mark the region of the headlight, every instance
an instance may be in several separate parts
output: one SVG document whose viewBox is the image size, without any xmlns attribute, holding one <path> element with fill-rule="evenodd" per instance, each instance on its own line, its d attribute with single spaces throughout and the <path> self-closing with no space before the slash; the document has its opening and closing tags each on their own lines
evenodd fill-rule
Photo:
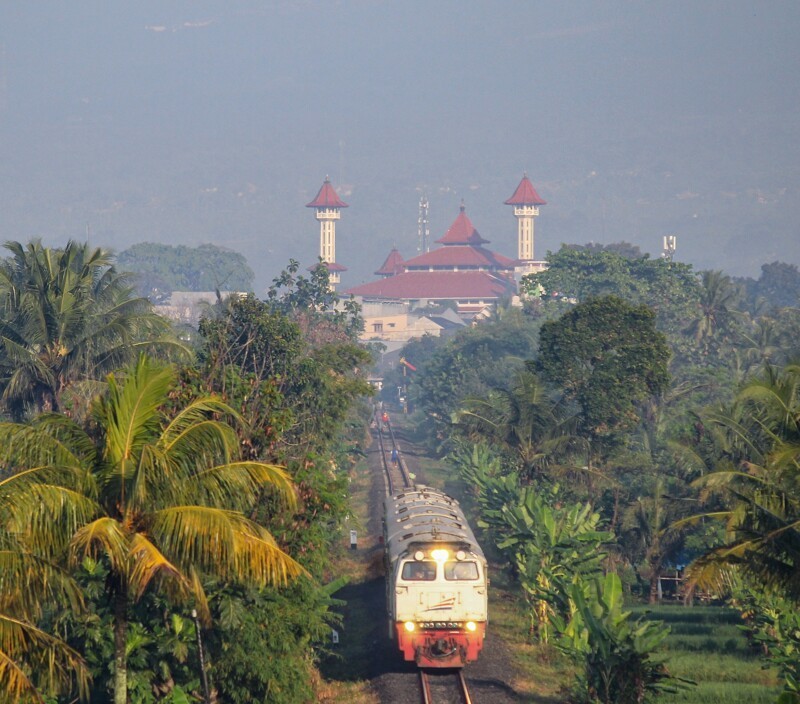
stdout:
<svg viewBox="0 0 800 704">
<path fill-rule="evenodd" d="M 404 627 L 406 631 L 411 632 L 415 631 L 415 623 L 411 621 L 408 621 L 404 623 Z"/>
<path fill-rule="evenodd" d="M 431 556 L 435 561 L 439 562 L 443 562 L 447 560 L 449 556 L 449 552 L 445 549 L 436 549 L 431 552 Z"/>
<path fill-rule="evenodd" d="M 476 631 L 477 626 L 475 622 L 471 621 L 470 621 L 466 623 L 466 629 L 471 632 L 472 632 Z"/>
</svg>

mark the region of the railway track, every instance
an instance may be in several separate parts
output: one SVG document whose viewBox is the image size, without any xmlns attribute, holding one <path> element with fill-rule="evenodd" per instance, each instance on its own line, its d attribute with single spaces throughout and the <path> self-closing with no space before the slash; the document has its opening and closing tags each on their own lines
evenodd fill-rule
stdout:
<svg viewBox="0 0 800 704">
<path fill-rule="evenodd" d="M 440 671 L 434 674 L 420 669 L 420 683 L 423 704 L 472 704 L 472 699 L 462 671 Z"/>
<path fill-rule="evenodd" d="M 430 673 L 424 670 L 419 670 L 419 684 L 422 704 L 472 704 L 472 700 L 462 671 L 447 670 Z M 375 418 L 383 469 L 387 479 L 387 488 L 390 495 L 414 486 L 390 422 L 384 425 L 376 409 Z M 391 459 L 396 456 L 396 462 Z"/>
<path fill-rule="evenodd" d="M 393 494 L 413 485 L 396 439 L 391 424 L 384 425 L 376 411 L 375 418 L 377 423 L 378 435 L 383 467 L 387 478 L 389 494 Z M 393 455 L 397 457 L 396 463 L 392 459 Z"/>
</svg>

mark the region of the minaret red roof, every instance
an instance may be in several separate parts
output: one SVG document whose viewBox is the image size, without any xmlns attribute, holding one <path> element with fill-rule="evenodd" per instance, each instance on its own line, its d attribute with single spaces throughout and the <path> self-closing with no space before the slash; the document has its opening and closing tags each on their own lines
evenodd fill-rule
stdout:
<svg viewBox="0 0 800 704">
<path fill-rule="evenodd" d="M 307 268 L 308 271 L 315 271 L 319 266 L 323 266 L 327 268 L 330 272 L 343 272 L 348 270 L 347 267 L 336 262 L 320 262 Z"/>
<path fill-rule="evenodd" d="M 376 275 L 383 276 L 389 276 L 394 275 L 402 271 L 404 260 L 398 249 L 393 247 L 380 269 L 374 272 Z"/>
<path fill-rule="evenodd" d="M 531 182 L 525 174 L 511 197 L 505 201 L 505 204 L 511 205 L 528 206 L 539 206 L 547 203 L 539 196 Z"/>
<path fill-rule="evenodd" d="M 490 241 L 483 239 L 465 214 L 465 207 L 462 202 L 460 209 L 460 213 L 451 225 L 444 236 L 436 241 L 445 245 L 479 245 Z"/>
<path fill-rule="evenodd" d="M 306 207 L 323 208 L 345 208 L 350 206 L 341 200 L 335 190 L 332 186 L 328 177 L 326 176 L 325 180 L 316 197 L 306 205 Z"/>
</svg>

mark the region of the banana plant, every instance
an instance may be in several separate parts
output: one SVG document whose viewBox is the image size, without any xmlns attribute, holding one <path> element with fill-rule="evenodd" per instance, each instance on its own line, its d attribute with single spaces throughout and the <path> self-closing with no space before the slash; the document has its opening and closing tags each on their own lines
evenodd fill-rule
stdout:
<svg viewBox="0 0 800 704">
<path fill-rule="evenodd" d="M 692 683 L 686 680 L 671 677 L 661 658 L 653 655 L 670 632 L 670 628 L 661 622 L 649 621 L 642 617 L 632 621 L 630 612 L 623 611 L 623 592 L 620 578 L 614 573 L 610 573 L 602 580 L 575 580 L 569 592 L 573 610 L 569 618 L 556 623 L 563 636 L 556 646 L 574 659 L 583 663 L 583 671 L 578 681 L 578 701 L 588 704 L 641 704 L 649 694 L 673 692 Z"/>
<path fill-rule="evenodd" d="M 600 517 L 589 504 L 581 503 L 562 505 L 557 500 L 558 486 L 545 493 L 525 486 L 515 504 L 506 504 L 500 512 L 504 536 L 498 543 L 498 547 L 506 553 L 514 566 L 530 607 L 530 635 L 542 642 L 548 642 L 552 631 L 551 624 L 555 616 L 568 614 L 570 585 L 579 576 L 599 573 L 602 561 L 606 555 L 601 546 L 614 538 L 612 533 L 598 530 Z"/>
</svg>

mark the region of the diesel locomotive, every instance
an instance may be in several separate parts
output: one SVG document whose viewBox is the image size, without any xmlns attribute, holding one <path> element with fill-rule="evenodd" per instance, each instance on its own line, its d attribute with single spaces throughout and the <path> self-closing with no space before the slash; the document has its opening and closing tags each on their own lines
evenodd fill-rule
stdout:
<svg viewBox="0 0 800 704">
<path fill-rule="evenodd" d="M 488 582 L 486 561 L 458 502 L 439 490 L 418 485 L 387 497 L 384 503 L 383 536 L 389 635 L 395 641 L 405 660 L 414 662 L 421 668 L 458 668 L 477 659 L 486 635 Z"/>
</svg>

